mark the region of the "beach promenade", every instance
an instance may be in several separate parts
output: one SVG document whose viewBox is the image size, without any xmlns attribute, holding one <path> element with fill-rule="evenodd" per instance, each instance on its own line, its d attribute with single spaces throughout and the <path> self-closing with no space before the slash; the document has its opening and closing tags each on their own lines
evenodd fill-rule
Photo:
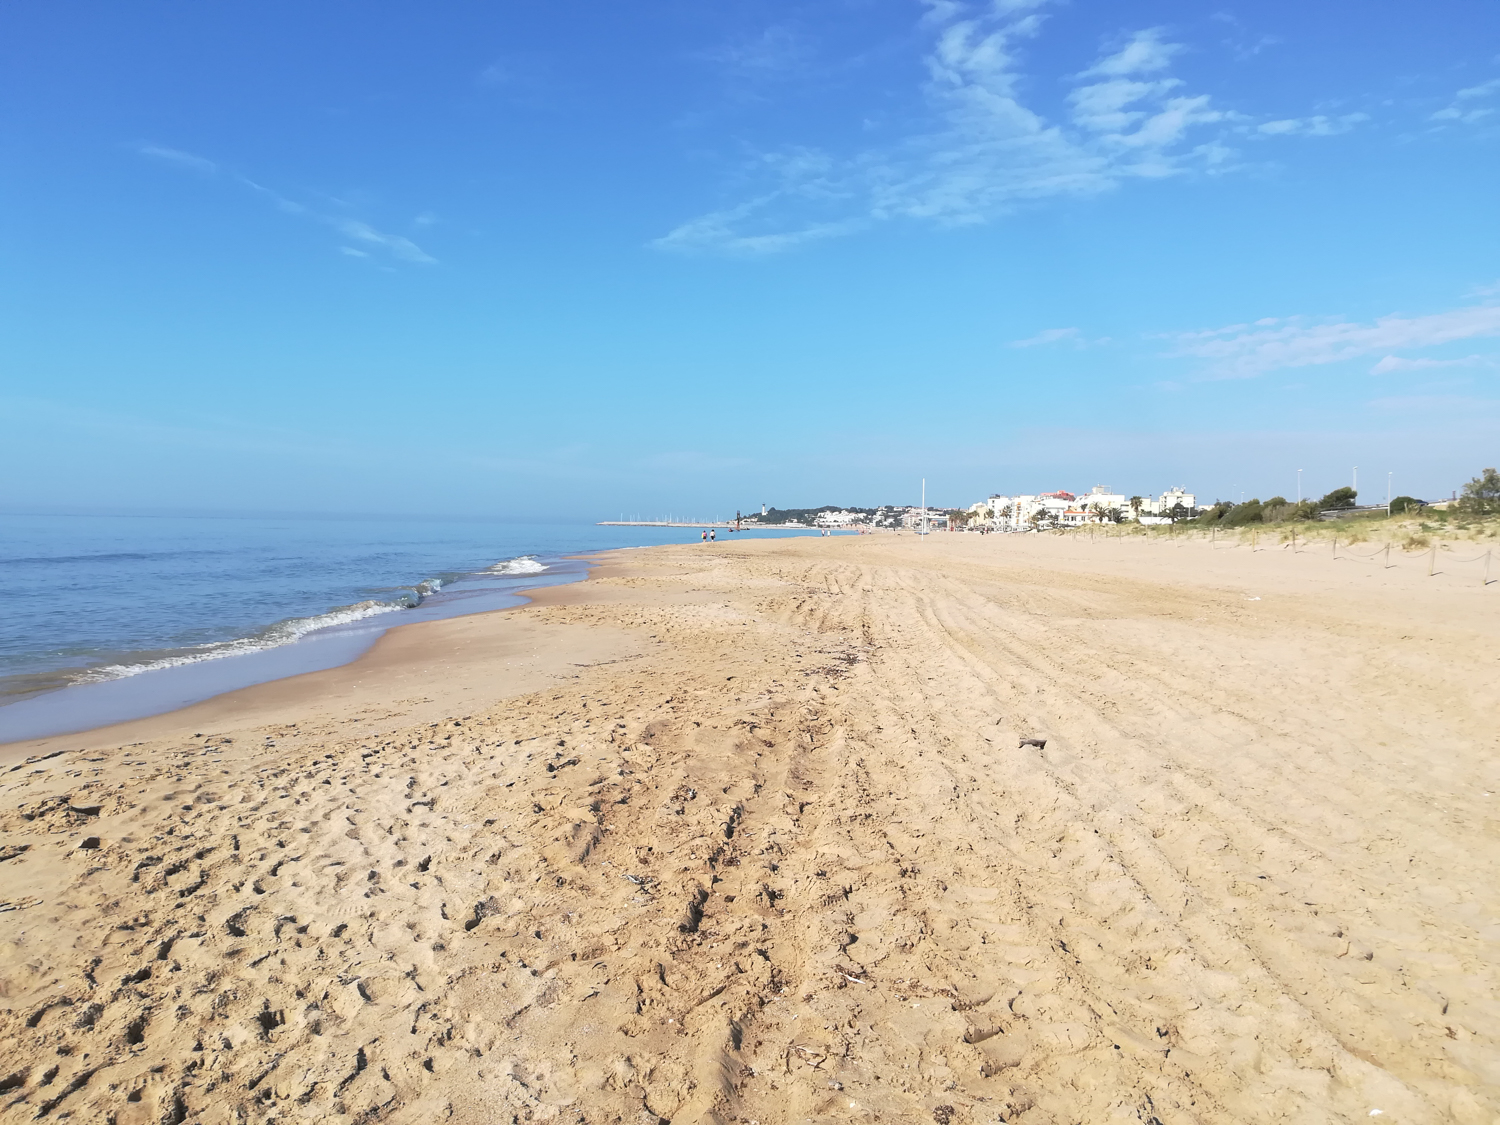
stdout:
<svg viewBox="0 0 1500 1125">
<path fill-rule="evenodd" d="M 883 1122 L 992 1123 L 1496 1122 L 1500 1103 L 1500 588 L 1334 558 L 1139 539 L 885 535 L 733 541 L 612 553 L 587 582 L 543 590 L 528 607 L 395 629 L 355 664 L 237 692 L 172 715 L 0 749 L 0 1119 L 144 1122 Z"/>
</svg>

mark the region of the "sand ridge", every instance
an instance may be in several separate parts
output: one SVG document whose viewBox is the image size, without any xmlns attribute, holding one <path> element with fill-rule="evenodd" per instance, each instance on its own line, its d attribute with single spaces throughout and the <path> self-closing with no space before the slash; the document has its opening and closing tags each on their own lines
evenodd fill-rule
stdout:
<svg viewBox="0 0 1500 1125">
<path fill-rule="evenodd" d="M 9 911 L 0 915 L 0 1114 L 96 1121 L 664 1121 L 1208 1122 L 1364 1120 L 1494 1122 L 1500 1113 L 1497 890 L 1496 593 L 1333 561 L 1159 544 L 946 536 L 744 542 L 621 553 L 606 572 L 547 603 L 469 621 L 466 629 L 608 636 L 608 648 L 541 681 L 508 680 L 478 658 L 449 673 L 459 709 L 441 713 L 442 683 L 422 714 L 358 715 L 338 696 L 297 702 L 302 714 L 241 709 L 232 725 L 182 732 L 165 721 L 154 740 L 66 753 L 0 774 L 0 864 Z"/>
</svg>

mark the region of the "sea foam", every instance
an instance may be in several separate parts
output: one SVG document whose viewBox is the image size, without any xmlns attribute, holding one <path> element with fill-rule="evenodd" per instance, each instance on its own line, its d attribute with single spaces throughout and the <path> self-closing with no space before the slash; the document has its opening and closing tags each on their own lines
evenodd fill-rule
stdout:
<svg viewBox="0 0 1500 1125">
<path fill-rule="evenodd" d="M 489 573 L 504 575 L 521 575 L 542 573 L 548 569 L 547 565 L 539 563 L 534 556 L 526 555 L 496 563 L 487 569 Z"/>
<path fill-rule="evenodd" d="M 457 573 L 446 573 L 425 580 L 384 599 L 373 599 L 335 608 L 321 614 L 284 620 L 248 637 L 191 646 L 158 656 L 147 656 L 139 661 L 98 666 L 80 672 L 72 678 L 74 683 L 88 683 L 119 679 L 151 671 L 258 652 L 292 643 L 311 633 L 327 628 L 349 624 L 378 615 L 412 608 L 465 575 Z M 531 554 L 496 562 L 481 573 L 504 576 L 536 575 L 550 569 Z"/>
<path fill-rule="evenodd" d="M 282 621 L 253 636 L 221 642 L 212 642 L 187 648 L 167 656 L 126 664 L 112 664 L 92 668 L 78 674 L 72 682 L 87 683 L 124 678 L 145 672 L 262 651 L 294 642 L 310 633 L 324 628 L 351 623 L 380 614 L 404 610 L 420 603 L 420 597 L 408 595 L 393 601 L 366 601 L 333 609 L 326 613 Z"/>
</svg>

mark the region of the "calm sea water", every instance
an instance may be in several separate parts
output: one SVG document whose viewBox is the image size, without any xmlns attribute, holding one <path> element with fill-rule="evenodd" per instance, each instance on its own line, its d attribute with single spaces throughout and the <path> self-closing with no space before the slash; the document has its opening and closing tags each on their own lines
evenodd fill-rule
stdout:
<svg viewBox="0 0 1500 1125">
<path fill-rule="evenodd" d="M 238 687 L 351 660 L 390 625 L 514 605 L 520 589 L 579 578 L 587 568 L 565 556 L 613 548 L 697 541 L 697 530 L 403 519 L 310 519 L 0 516 L 0 579 L 8 599 L 0 624 L 0 741 L 76 729 L 163 710 Z"/>
</svg>

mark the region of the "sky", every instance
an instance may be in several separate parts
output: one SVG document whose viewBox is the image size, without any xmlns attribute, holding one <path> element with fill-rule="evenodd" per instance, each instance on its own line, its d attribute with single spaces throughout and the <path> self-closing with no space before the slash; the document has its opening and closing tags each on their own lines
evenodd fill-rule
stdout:
<svg viewBox="0 0 1500 1125">
<path fill-rule="evenodd" d="M 0 511 L 409 513 L 555 519 L 722 515 L 754 507 L 917 502 L 962 505 L 999 493 L 1107 486 L 1128 496 L 1183 485 L 1204 499 L 1296 494 L 1317 495 L 1358 478 L 1362 498 L 1445 497 L 1500 455 L 1500 9 L 1470 0 L 1414 4 L 887 0 L 422 5 L 364 0 L 193 4 L 13 0 L 0 18 Z"/>
</svg>

